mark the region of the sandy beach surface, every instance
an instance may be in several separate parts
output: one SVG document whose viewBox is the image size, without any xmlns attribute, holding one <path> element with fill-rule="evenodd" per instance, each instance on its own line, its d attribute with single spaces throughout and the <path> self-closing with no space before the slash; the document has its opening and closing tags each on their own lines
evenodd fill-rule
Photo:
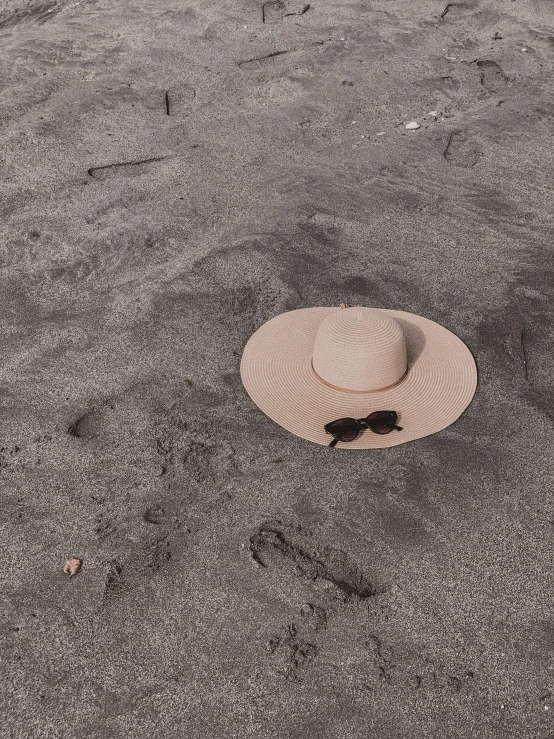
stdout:
<svg viewBox="0 0 554 739">
<path fill-rule="evenodd" d="M 1 0 L 0 5 L 0 327 L 0 539 L 2 555 L 2 738 L 17 739 L 439 739 L 554 738 L 553 489 L 554 262 L 553 249 L 554 6 L 548 0 L 372 0 L 275 0 L 156 0 Z M 437 434 L 389 449 L 358 452 L 329 449 L 292 436 L 261 413 L 242 387 L 238 365 L 246 340 L 263 322 L 286 310 L 344 302 L 414 312 L 441 323 L 465 341 L 478 361 L 479 385 L 474 401 L 457 423 Z M 83 561 L 78 575 L 63 574 L 64 563 L 71 555 Z"/>
</svg>

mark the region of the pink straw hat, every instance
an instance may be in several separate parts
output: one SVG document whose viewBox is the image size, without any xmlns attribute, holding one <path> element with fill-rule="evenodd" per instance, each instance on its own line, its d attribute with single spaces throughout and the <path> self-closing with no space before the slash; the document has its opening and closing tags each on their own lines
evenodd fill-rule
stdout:
<svg viewBox="0 0 554 739">
<path fill-rule="evenodd" d="M 376 411 L 396 411 L 401 430 L 381 435 L 364 428 L 354 441 L 337 443 L 339 448 L 361 449 L 391 447 L 435 433 L 455 422 L 471 402 L 477 386 L 477 371 L 475 361 L 469 349 L 456 335 L 435 322 L 415 314 L 395 310 L 343 306 L 339 307 L 319 307 L 293 310 L 270 319 L 251 336 L 244 349 L 240 369 L 242 381 L 251 398 L 267 416 L 297 436 L 326 446 L 332 439 L 323 428 L 330 422 L 347 417 L 361 419 Z"/>
</svg>

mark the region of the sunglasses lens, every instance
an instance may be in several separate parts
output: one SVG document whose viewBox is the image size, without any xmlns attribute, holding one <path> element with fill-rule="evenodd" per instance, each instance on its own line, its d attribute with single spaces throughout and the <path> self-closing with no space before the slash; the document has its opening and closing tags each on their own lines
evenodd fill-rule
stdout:
<svg viewBox="0 0 554 739">
<path fill-rule="evenodd" d="M 369 415 L 366 420 L 372 431 L 379 434 L 388 434 L 394 429 L 398 415 L 392 411 L 378 411 L 380 412 L 375 412 Z"/>
<path fill-rule="evenodd" d="M 331 423 L 327 428 L 331 434 L 341 441 L 346 442 L 352 441 L 359 435 L 359 426 L 356 420 L 352 418 L 342 418 L 344 419 L 339 419 Z"/>
<path fill-rule="evenodd" d="M 387 434 L 391 432 L 393 428 L 386 426 L 382 426 L 372 425 L 371 427 L 376 433 L 381 434 Z"/>
</svg>

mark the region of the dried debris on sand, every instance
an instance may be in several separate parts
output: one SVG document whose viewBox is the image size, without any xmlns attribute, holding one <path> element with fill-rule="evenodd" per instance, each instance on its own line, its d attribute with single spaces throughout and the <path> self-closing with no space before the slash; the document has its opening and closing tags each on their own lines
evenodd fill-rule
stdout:
<svg viewBox="0 0 554 739">
<path fill-rule="evenodd" d="M 75 575 L 80 571 L 82 564 L 82 560 L 78 558 L 74 557 L 70 557 L 66 562 L 63 568 L 63 572 L 67 574 L 71 577 Z"/>
</svg>

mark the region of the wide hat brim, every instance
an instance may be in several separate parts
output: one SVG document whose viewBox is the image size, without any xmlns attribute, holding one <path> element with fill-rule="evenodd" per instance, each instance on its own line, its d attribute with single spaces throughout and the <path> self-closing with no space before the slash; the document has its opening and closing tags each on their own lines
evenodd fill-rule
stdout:
<svg viewBox="0 0 554 739">
<path fill-rule="evenodd" d="M 397 412 L 402 430 L 379 436 L 365 428 L 353 442 L 339 442 L 335 448 L 359 449 L 391 447 L 427 436 L 442 430 L 457 420 L 471 402 L 477 386 L 477 368 L 471 352 L 461 339 L 440 324 L 418 315 L 398 310 L 379 309 L 400 322 L 406 340 L 408 359 L 408 372 L 398 384 L 388 389 L 364 393 L 354 393 L 330 387 L 317 376 L 312 367 L 312 355 L 317 332 L 322 320 L 337 307 L 317 307 L 293 310 L 279 315 L 264 323 L 250 338 L 243 352 L 240 371 L 244 387 L 253 401 L 267 416 L 290 432 L 304 439 L 327 446 L 332 438 L 324 430 L 325 424 L 343 417 L 361 418 L 376 410 L 393 410 Z"/>
</svg>

